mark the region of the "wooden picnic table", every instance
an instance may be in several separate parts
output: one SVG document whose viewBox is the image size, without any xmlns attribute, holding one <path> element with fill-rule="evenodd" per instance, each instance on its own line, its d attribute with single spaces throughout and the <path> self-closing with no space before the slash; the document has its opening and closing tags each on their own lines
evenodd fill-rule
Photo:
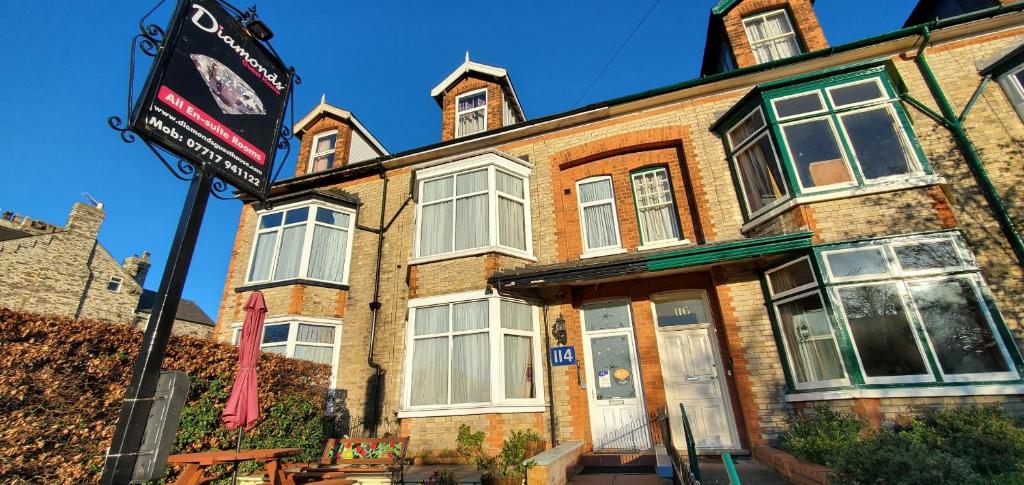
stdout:
<svg viewBox="0 0 1024 485">
<path fill-rule="evenodd" d="M 218 451 L 171 455 L 168 459 L 168 464 L 175 465 L 185 465 L 185 468 L 175 483 L 177 485 L 199 485 L 204 478 L 205 469 L 213 465 L 234 463 L 251 460 L 263 461 L 270 485 L 294 485 L 294 481 L 285 474 L 280 462 L 281 458 L 301 454 L 301 448 L 280 448 L 276 449 L 264 449 L 236 451 Z"/>
</svg>

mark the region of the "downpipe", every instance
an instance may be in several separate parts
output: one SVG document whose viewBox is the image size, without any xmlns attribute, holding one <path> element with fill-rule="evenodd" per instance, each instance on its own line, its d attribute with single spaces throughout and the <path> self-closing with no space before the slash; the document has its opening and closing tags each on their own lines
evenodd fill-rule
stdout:
<svg viewBox="0 0 1024 485">
<path fill-rule="evenodd" d="M 373 416 L 370 422 L 369 433 L 370 437 L 376 437 L 380 421 L 381 407 L 381 395 L 383 386 L 384 370 L 382 366 L 374 360 L 375 338 L 379 310 L 381 306 L 379 299 L 382 261 L 382 254 L 385 230 L 384 225 L 387 198 L 388 180 L 385 169 L 381 163 L 379 175 L 383 182 L 379 222 L 377 233 L 377 248 L 375 266 L 373 300 L 368 304 L 371 311 L 371 317 L 367 359 L 367 365 L 374 370 L 375 382 L 372 409 Z"/>
<path fill-rule="evenodd" d="M 929 89 L 935 98 L 941 113 L 941 123 L 951 131 L 961 151 L 964 155 L 973 177 L 984 195 L 1013 251 L 1017 258 L 1018 264 L 1024 266 L 1024 241 L 1014 223 L 1010 217 L 1004 202 L 992 182 L 980 156 L 965 130 L 963 122 L 990 79 L 987 75 L 982 81 L 959 117 L 954 111 L 950 103 L 929 64 L 925 51 L 931 36 L 930 26 L 936 26 L 937 20 L 921 26 L 921 42 L 915 60 Z"/>
</svg>

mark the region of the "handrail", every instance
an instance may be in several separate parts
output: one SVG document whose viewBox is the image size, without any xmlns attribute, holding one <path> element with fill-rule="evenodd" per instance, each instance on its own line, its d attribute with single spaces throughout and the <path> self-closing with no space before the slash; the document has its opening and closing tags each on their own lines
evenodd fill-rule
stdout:
<svg viewBox="0 0 1024 485">
<path fill-rule="evenodd" d="M 742 485 L 736 469 L 732 458 L 730 453 L 724 452 L 722 455 L 722 459 L 724 464 L 730 481 L 730 485 Z"/>
<path fill-rule="evenodd" d="M 696 447 L 692 432 L 684 405 L 680 402 L 680 409 L 681 413 L 689 464 L 689 471 L 699 483 L 701 479 L 701 474 L 699 469 L 699 465 L 697 457 Z"/>
<path fill-rule="evenodd" d="M 667 408 L 662 408 L 649 417 L 645 418 L 638 423 L 636 422 L 620 427 L 617 431 L 618 434 L 612 438 L 603 440 L 600 444 L 595 443 L 594 450 L 598 451 L 606 449 L 624 449 L 640 451 L 650 449 L 653 444 L 651 437 L 651 424 L 660 421 L 668 419 L 667 412 Z"/>
</svg>

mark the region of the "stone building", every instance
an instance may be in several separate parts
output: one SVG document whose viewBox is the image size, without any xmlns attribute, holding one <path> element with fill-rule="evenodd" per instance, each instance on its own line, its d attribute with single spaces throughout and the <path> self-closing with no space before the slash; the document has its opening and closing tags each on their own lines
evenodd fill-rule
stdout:
<svg viewBox="0 0 1024 485">
<path fill-rule="evenodd" d="M 208 338 L 212 336 L 215 323 L 198 305 L 195 301 L 183 298 L 179 303 L 176 313 L 172 331 L 176 335 L 188 335 L 200 338 Z M 133 325 L 139 330 L 144 332 L 148 325 L 156 298 L 157 292 L 150 290 L 143 290 L 139 300 Z"/>
<path fill-rule="evenodd" d="M 102 204 L 91 205 L 77 202 L 72 208 L 66 224 L 61 227 L 8 211 L 0 215 L 0 282 L 0 305 L 12 309 L 80 318 L 102 319 L 122 323 L 133 323 L 141 314 L 140 299 L 146 291 L 143 287 L 150 265 L 148 252 L 128 257 L 121 264 L 100 244 L 98 237 L 105 215 Z M 208 337 L 212 332 L 212 322 L 204 313 L 206 328 L 191 328 L 187 333 Z M 191 312 L 188 325 L 203 323 Z M 186 327 L 176 325 L 175 334 Z"/>
<path fill-rule="evenodd" d="M 722 0 L 712 9 L 702 77 L 534 119 L 526 119 L 507 70 L 467 59 L 430 92 L 442 110 L 440 143 L 389 155 L 349 112 L 321 103 L 294 128 L 302 140 L 295 176 L 272 186 L 268 204 L 247 203 L 242 210 L 217 322 L 220 338 L 232 339 L 245 316 L 243 306 L 250 291 L 263 290 L 269 309 L 263 349 L 333 364 L 334 380 L 358 434 L 389 431 L 411 436 L 412 450 L 453 448 L 460 423 L 488 431 L 488 445 L 496 448 L 509 430 L 535 427 L 555 443 L 578 439 L 595 448 L 646 448 L 654 438 L 641 425 L 649 415 L 667 407 L 674 436 L 681 431 L 683 404 L 703 452 L 737 451 L 775 442 L 792 414 L 816 403 L 859 413 L 877 424 L 919 404 L 999 403 L 1024 413 L 1024 304 L 1022 164 L 1024 64 L 1024 3 L 1008 2 L 842 45 L 830 45 L 809 0 Z M 549 348 L 571 346 L 577 364 L 551 366 Z M 336 141 L 363 138 L 363 158 Z"/>
</svg>

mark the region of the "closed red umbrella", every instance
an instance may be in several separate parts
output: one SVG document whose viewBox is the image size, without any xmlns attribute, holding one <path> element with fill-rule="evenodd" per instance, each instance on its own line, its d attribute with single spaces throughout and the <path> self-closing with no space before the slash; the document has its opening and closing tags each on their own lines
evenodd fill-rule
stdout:
<svg viewBox="0 0 1024 485">
<path fill-rule="evenodd" d="M 259 416 L 257 389 L 257 379 L 256 364 L 259 357 L 262 333 L 267 309 L 262 293 L 256 290 L 250 296 L 245 306 L 246 316 L 238 343 L 239 353 L 239 369 L 228 400 L 222 416 L 222 422 L 226 428 L 233 430 L 240 427 L 247 431 L 252 428 Z"/>
</svg>

